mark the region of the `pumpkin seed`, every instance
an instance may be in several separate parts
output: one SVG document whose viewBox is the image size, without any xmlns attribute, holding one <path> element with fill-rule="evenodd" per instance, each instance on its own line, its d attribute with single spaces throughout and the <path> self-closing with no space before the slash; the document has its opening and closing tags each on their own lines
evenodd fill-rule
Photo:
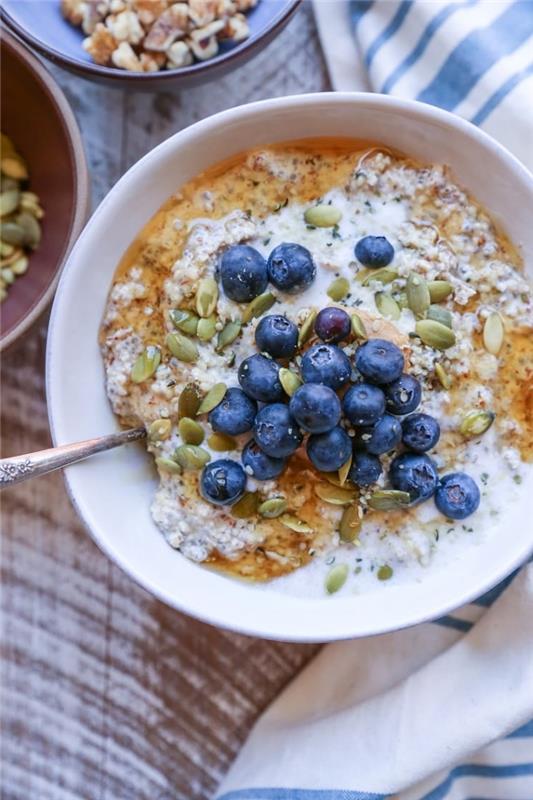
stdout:
<svg viewBox="0 0 533 800">
<path fill-rule="evenodd" d="M 407 304 L 411 311 L 419 318 L 423 317 L 430 305 L 430 293 L 426 281 L 420 276 L 415 273 L 411 272 L 407 278 L 406 289 Z"/>
<path fill-rule="evenodd" d="M 348 459 L 339 469 L 338 474 L 340 486 L 344 486 L 351 468 L 353 457 L 351 453 Z"/>
<path fill-rule="evenodd" d="M 327 290 L 327 295 L 334 301 L 339 302 L 348 294 L 350 287 L 349 281 L 345 278 L 339 277 L 332 282 Z"/>
<path fill-rule="evenodd" d="M 319 204 L 306 210 L 304 214 L 305 223 L 319 227 L 332 227 L 338 223 L 342 217 L 342 212 L 333 206 L 325 204 Z"/>
<path fill-rule="evenodd" d="M 225 347 L 231 344 L 239 336 L 241 329 L 241 321 L 229 321 L 219 333 L 217 339 L 217 344 L 215 350 L 219 353 L 223 351 Z"/>
<path fill-rule="evenodd" d="M 379 282 L 385 285 L 390 283 L 398 278 L 398 272 L 387 267 L 384 267 L 379 269 L 374 269 L 367 273 L 366 270 L 364 276 L 361 276 L 361 281 L 363 286 L 368 286 L 373 281 Z M 360 272 L 356 275 L 359 280 Z"/>
<path fill-rule="evenodd" d="M 495 415 L 492 411 L 478 410 L 472 410 L 465 415 L 462 420 L 459 429 L 461 434 L 468 438 L 479 436 L 486 432 L 491 426 L 495 419 Z"/>
<path fill-rule="evenodd" d="M 20 196 L 20 208 L 29 212 L 38 219 L 40 219 L 44 216 L 44 212 L 39 203 L 39 199 L 37 195 L 31 192 L 22 192 Z"/>
<path fill-rule="evenodd" d="M 368 501 L 368 505 L 375 510 L 393 510 L 407 506 L 411 502 L 410 493 L 396 490 L 379 490 L 372 493 Z"/>
<path fill-rule="evenodd" d="M 298 339 L 298 347 L 302 347 L 311 337 L 313 333 L 314 329 L 314 325 L 317 314 L 317 309 L 312 308 L 308 315 L 302 324 L 300 328 Z"/>
<path fill-rule="evenodd" d="M 158 346 L 152 345 L 148 345 L 145 349 L 138 357 L 135 362 L 131 371 L 131 380 L 135 383 L 142 383 L 152 376 L 156 371 L 161 361 L 161 352 Z"/>
<path fill-rule="evenodd" d="M 210 341 L 216 332 L 216 327 L 217 319 L 215 315 L 211 315 L 210 317 L 205 318 L 201 318 L 198 323 L 197 330 L 197 334 L 198 338 L 202 341 Z"/>
<path fill-rule="evenodd" d="M 417 321 L 415 328 L 415 332 L 425 344 L 431 347 L 442 350 L 448 349 L 454 345 L 456 340 L 454 332 L 449 328 L 441 323 L 431 319 Z"/>
<path fill-rule="evenodd" d="M 15 248 L 12 245 L 2 241 L 0 241 L 0 256 L 2 259 L 6 258 L 10 256 L 15 252 Z"/>
<path fill-rule="evenodd" d="M 148 428 L 148 439 L 152 442 L 162 441 L 168 439 L 171 433 L 172 425 L 171 421 L 168 419 L 161 418 L 153 421 Z"/>
<path fill-rule="evenodd" d="M 227 385 L 221 382 L 216 384 L 210 389 L 201 402 L 197 410 L 196 415 L 208 413 L 218 406 L 223 399 L 227 390 Z"/>
<path fill-rule="evenodd" d="M 169 333 L 167 336 L 165 341 L 166 345 L 174 357 L 181 361 L 188 363 L 194 362 L 198 359 L 199 353 L 196 344 L 191 340 L 180 333 Z"/>
<path fill-rule="evenodd" d="M 398 305 L 391 295 L 384 292 L 377 292 L 374 297 L 376 308 L 383 317 L 393 320 L 399 320 L 401 312 Z"/>
<path fill-rule="evenodd" d="M 11 285 L 15 280 L 15 275 L 9 267 L 1 268 L 0 274 L 2 279 L 6 284 Z"/>
<path fill-rule="evenodd" d="M 388 565 L 382 565 L 378 570 L 376 574 L 379 580 L 389 580 L 393 575 L 393 568 Z"/>
<path fill-rule="evenodd" d="M 0 191 L 2 192 L 20 188 L 20 181 L 16 180 L 0 174 Z"/>
<path fill-rule="evenodd" d="M 339 527 L 339 533 L 341 541 L 346 542 L 352 542 L 357 539 L 357 538 L 362 526 L 362 520 L 359 515 L 359 509 L 357 505 L 353 504 L 346 507 L 343 512 Z"/>
<path fill-rule="evenodd" d="M 1 158 L 0 167 L 3 174 L 8 177 L 18 180 L 26 180 L 29 176 L 26 164 L 22 158 L 17 153 L 12 153 Z"/>
<path fill-rule="evenodd" d="M 453 320 L 452 315 L 450 311 L 440 306 L 436 305 L 430 305 L 427 311 L 427 319 L 431 319 L 440 323 L 451 329 L 453 325 Z"/>
<path fill-rule="evenodd" d="M 158 457 L 154 460 L 159 469 L 169 472 L 173 474 L 181 474 L 182 470 L 181 466 L 173 460 L 165 457 Z"/>
<path fill-rule="evenodd" d="M 33 249 L 37 247 L 41 239 L 41 226 L 35 217 L 30 213 L 26 211 L 22 211 L 17 216 L 15 220 L 16 224 L 24 231 L 24 245 Z"/>
<path fill-rule="evenodd" d="M 286 368 L 281 368 L 279 371 L 279 379 L 282 386 L 287 395 L 291 397 L 303 383 L 300 377 L 294 372 Z"/>
<path fill-rule="evenodd" d="M 216 452 L 229 452 L 235 450 L 237 447 L 237 442 L 229 435 L 219 432 L 215 432 L 209 436 L 207 442 L 210 448 Z"/>
<path fill-rule="evenodd" d="M 266 518 L 276 518 L 285 512 L 287 508 L 287 501 L 281 497 L 271 498 L 261 503 L 258 508 L 258 511 L 260 515 Z"/>
<path fill-rule="evenodd" d="M 194 418 L 196 415 L 202 401 L 202 394 L 197 384 L 193 383 L 189 383 L 184 388 L 179 397 L 178 404 L 178 418 L 180 419 L 184 417 Z"/>
<path fill-rule="evenodd" d="M 483 342 L 486 350 L 493 355 L 497 356 L 499 353 L 503 344 L 505 330 L 504 329 L 502 318 L 497 312 L 492 312 L 486 319 L 483 330 Z"/>
<path fill-rule="evenodd" d="M 205 318 L 210 317 L 216 309 L 219 293 L 217 281 L 210 277 L 200 279 L 196 294 L 196 309 L 199 316 Z"/>
<path fill-rule="evenodd" d="M 352 333 L 358 338 L 366 339 L 367 337 L 366 329 L 362 319 L 357 313 L 352 313 L 351 317 L 351 321 Z"/>
<path fill-rule="evenodd" d="M 402 292 L 398 294 L 396 298 L 395 298 L 398 305 L 401 310 L 408 308 L 408 304 L 407 295 L 405 292 Z"/>
<path fill-rule="evenodd" d="M 29 264 L 29 260 L 27 256 L 23 255 L 18 258 L 12 262 L 10 266 L 12 271 L 15 275 L 19 276 L 23 274 L 27 271 Z"/>
<path fill-rule="evenodd" d="M 4 216 L 12 213 L 18 208 L 20 199 L 20 193 L 18 189 L 12 189 L 0 193 L 0 216 Z"/>
<path fill-rule="evenodd" d="M 178 424 L 178 428 L 181 439 L 186 444 L 195 445 L 199 445 L 204 441 L 205 433 L 201 425 L 194 420 L 188 417 L 183 417 Z"/>
<path fill-rule="evenodd" d="M 174 457 L 181 467 L 188 470 L 198 470 L 205 466 L 211 459 L 210 454 L 204 448 L 190 444 L 185 444 L 176 448 L 174 455 Z"/>
<path fill-rule="evenodd" d="M 186 309 L 176 309 L 169 312 L 169 316 L 174 326 L 184 333 L 195 336 L 197 332 L 199 319 L 196 314 Z"/>
<path fill-rule="evenodd" d="M 278 518 L 280 523 L 286 527 L 298 533 L 312 533 L 313 529 L 305 522 L 301 520 L 297 517 L 291 514 L 284 513 Z"/>
<path fill-rule="evenodd" d="M 23 245 L 25 242 L 25 233 L 23 228 L 17 223 L 11 220 L 0 223 L 0 238 L 5 242 L 12 245 L 19 246 Z"/>
<path fill-rule="evenodd" d="M 273 306 L 277 299 L 275 295 L 270 292 L 265 292 L 252 300 L 243 311 L 241 320 L 243 325 L 249 322 L 253 319 L 261 316 Z"/>
<path fill-rule="evenodd" d="M 340 590 L 345 583 L 348 575 L 349 569 L 348 564 L 337 564 L 328 573 L 325 580 L 325 589 L 328 594 L 332 594 Z"/>
<path fill-rule="evenodd" d="M 447 281 L 439 280 L 435 280 L 427 282 L 427 287 L 429 292 L 431 303 L 438 303 L 444 301 L 453 291 L 453 285 Z"/>
<path fill-rule="evenodd" d="M 238 519 L 245 519 L 254 516 L 257 512 L 260 499 L 257 492 L 246 492 L 231 508 L 231 512 L 232 516 Z"/>
<path fill-rule="evenodd" d="M 320 477 L 327 481 L 329 483 L 334 486 L 340 487 L 341 485 L 338 471 L 334 472 L 319 472 Z"/>
<path fill-rule="evenodd" d="M 335 505 L 347 505 L 357 499 L 357 493 L 355 489 L 345 488 L 341 486 L 336 486 L 329 484 L 325 484 L 317 483 L 314 488 L 317 495 L 325 502 Z"/>
<path fill-rule="evenodd" d="M 450 376 L 446 372 L 444 368 L 440 363 L 435 363 L 435 373 L 439 382 L 444 389 L 449 390 L 452 384 L 452 380 Z"/>
</svg>

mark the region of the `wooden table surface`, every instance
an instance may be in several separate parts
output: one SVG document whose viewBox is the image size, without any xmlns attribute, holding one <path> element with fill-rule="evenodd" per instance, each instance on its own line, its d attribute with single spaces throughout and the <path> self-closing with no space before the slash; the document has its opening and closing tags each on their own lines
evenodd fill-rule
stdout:
<svg viewBox="0 0 533 800">
<path fill-rule="evenodd" d="M 2 678 L 2 774 L 0 794 L 4 800 L 201 800 L 210 797 L 259 712 L 316 651 L 316 647 L 273 643 L 237 635 L 199 623 L 163 605 L 134 583 L 97 549 L 72 509 L 59 473 L 12 488 L 2 495 Z M 266 97 L 330 89 L 310 8 L 304 7 L 280 36 L 254 60 L 218 82 L 176 93 L 138 94 L 97 86 L 54 69 L 78 117 L 90 165 L 95 206 L 125 171 L 144 154 L 175 131 L 224 108 Z M 2 360 L 2 456 L 49 447 L 44 382 L 44 356 L 46 332 L 45 324 Z"/>
</svg>

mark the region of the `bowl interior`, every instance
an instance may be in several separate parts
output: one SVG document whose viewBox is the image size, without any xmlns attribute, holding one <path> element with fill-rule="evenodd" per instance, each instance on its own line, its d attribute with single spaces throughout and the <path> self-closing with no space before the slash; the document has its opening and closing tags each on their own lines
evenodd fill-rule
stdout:
<svg viewBox="0 0 533 800">
<path fill-rule="evenodd" d="M 494 214 L 524 253 L 533 252 L 533 229 L 528 219 L 533 198 L 532 180 L 518 162 L 473 126 L 429 106 L 373 95 L 325 94 L 272 100 L 226 111 L 173 136 L 137 163 L 114 187 L 91 220 L 70 257 L 55 301 L 49 340 L 47 381 L 51 423 L 55 440 L 60 443 L 97 436 L 117 427 L 104 392 L 103 370 L 97 343 L 98 329 L 113 271 L 121 256 L 144 223 L 172 192 L 207 166 L 247 148 L 271 142 L 317 136 L 359 137 L 389 144 L 424 161 L 450 164 L 457 178 Z M 156 480 L 149 460 L 141 447 L 131 446 L 102 455 L 68 469 L 67 480 L 74 502 L 99 545 L 137 580 L 167 603 L 210 622 L 246 632 L 279 639 L 323 641 L 387 631 L 437 616 L 483 593 L 523 560 L 531 548 L 525 504 L 529 487 L 524 487 L 524 501 L 507 510 L 501 534 L 457 555 L 452 574 L 430 570 L 422 583 L 391 586 L 366 595 L 314 600 L 292 598 L 233 581 L 195 565 L 170 549 L 150 519 L 149 507 Z"/>
</svg>

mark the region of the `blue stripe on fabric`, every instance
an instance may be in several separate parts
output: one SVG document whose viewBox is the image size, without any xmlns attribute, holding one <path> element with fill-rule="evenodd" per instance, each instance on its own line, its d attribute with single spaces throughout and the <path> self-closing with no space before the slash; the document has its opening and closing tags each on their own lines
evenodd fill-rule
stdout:
<svg viewBox="0 0 533 800">
<path fill-rule="evenodd" d="M 466 96 L 478 81 L 500 58 L 511 53 L 533 33 L 533 3 L 517 0 L 487 27 L 472 32 L 462 40 L 448 57 L 437 74 L 423 91 L 419 93 L 417 99 L 452 111 Z"/>
<path fill-rule="evenodd" d="M 448 615 L 432 621 L 433 623 L 456 630 L 462 632 L 468 632 L 472 628 L 474 623 Z"/>
<path fill-rule="evenodd" d="M 486 607 L 491 606 L 499 597 L 515 578 L 518 573 L 518 569 L 490 590 L 472 602 L 476 605 Z"/>
<path fill-rule="evenodd" d="M 358 24 L 361 19 L 374 3 L 374 0 L 353 0 L 350 4 L 350 14 L 352 23 L 352 27 L 354 32 Z"/>
<path fill-rule="evenodd" d="M 506 738 L 510 739 L 515 738 L 526 738 L 533 737 L 533 719 L 515 731 L 509 734 Z"/>
<path fill-rule="evenodd" d="M 441 10 L 429 23 L 412 51 L 394 70 L 382 85 L 381 92 L 386 93 L 390 92 L 393 85 L 397 83 L 409 69 L 412 66 L 419 60 L 427 48 L 437 30 L 456 12 L 468 6 L 477 4 L 478 0 L 464 0 L 464 2 L 458 2 L 448 5 Z"/>
<path fill-rule="evenodd" d="M 488 99 L 471 120 L 475 125 L 481 125 L 486 119 L 498 106 L 513 89 L 520 83 L 529 76 L 533 74 L 533 63 L 527 67 L 512 76 Z"/>
<path fill-rule="evenodd" d="M 345 790 L 313 790 L 297 789 L 275 788 L 255 788 L 253 789 L 242 789 L 228 792 L 216 799 L 219 800 L 386 800 L 390 795 L 379 794 L 364 792 Z"/>
<path fill-rule="evenodd" d="M 369 47 L 364 58 L 365 65 L 369 68 L 377 53 L 381 48 L 398 30 L 401 26 L 411 7 L 413 6 L 414 0 L 402 0 L 396 13 L 384 30 L 380 33 Z"/>
<path fill-rule="evenodd" d="M 460 765 L 452 769 L 445 780 L 427 794 L 423 796 L 420 800 L 443 800 L 450 789 L 454 781 L 463 777 L 506 778 L 529 776 L 533 774 L 533 763 L 524 763 L 526 764 L 504 765 L 494 765 L 468 764 Z"/>
</svg>

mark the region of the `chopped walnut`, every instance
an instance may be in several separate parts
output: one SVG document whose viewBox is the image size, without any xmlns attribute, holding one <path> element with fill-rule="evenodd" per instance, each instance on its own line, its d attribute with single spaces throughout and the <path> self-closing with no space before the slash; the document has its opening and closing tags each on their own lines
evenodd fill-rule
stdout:
<svg viewBox="0 0 533 800">
<path fill-rule="evenodd" d="M 188 5 L 185 3 L 176 3 L 163 12 L 153 25 L 148 34 L 144 42 L 144 49 L 163 52 L 167 50 L 174 41 L 179 38 L 183 38 L 189 30 L 190 24 L 188 13 Z"/>
<path fill-rule="evenodd" d="M 169 3 L 169 0 L 129 0 L 132 9 L 137 13 L 139 20 L 143 26 L 147 29 L 151 26 L 168 7 Z"/>
<path fill-rule="evenodd" d="M 104 20 L 109 10 L 109 6 L 107 0 L 84 0 L 82 7 L 83 18 L 82 23 L 82 29 L 87 34 L 93 33 L 98 23 Z"/>
<path fill-rule="evenodd" d="M 192 31 L 190 35 L 191 40 L 197 43 L 203 42 L 219 33 L 224 27 L 224 22 L 220 20 L 217 20 L 202 28 L 198 28 Z"/>
<path fill-rule="evenodd" d="M 133 45 L 139 44 L 145 36 L 144 31 L 135 12 L 127 10 L 115 15 L 109 15 L 106 20 L 106 25 L 117 41 L 121 42 L 123 41 Z"/>
<path fill-rule="evenodd" d="M 246 12 L 254 8 L 257 4 L 258 0 L 234 0 L 236 7 L 237 7 L 237 11 L 242 12 Z"/>
<path fill-rule="evenodd" d="M 244 14 L 238 13 L 228 18 L 219 38 L 222 39 L 231 39 L 236 42 L 244 41 L 249 35 L 250 31 L 248 23 Z"/>
<path fill-rule="evenodd" d="M 191 51 L 188 45 L 183 41 L 178 41 L 171 45 L 168 49 L 166 54 L 168 58 L 167 67 L 172 69 L 179 68 L 192 64 L 194 59 Z"/>
<path fill-rule="evenodd" d="M 202 27 L 214 21 L 217 15 L 217 0 L 189 0 L 189 7 L 188 11 L 190 18 L 197 27 Z"/>
<path fill-rule="evenodd" d="M 90 55 L 95 63 L 102 65 L 110 65 L 111 57 L 118 44 L 111 33 L 101 21 L 96 26 L 92 34 L 83 41 L 83 47 Z"/>
<path fill-rule="evenodd" d="M 83 12 L 84 0 L 61 0 L 61 10 L 63 17 L 76 26 L 81 26 L 83 19 Z"/>
<path fill-rule="evenodd" d="M 112 54 L 111 58 L 114 65 L 129 71 L 142 72 L 143 70 L 140 60 L 132 48 L 131 45 L 126 42 L 121 42 Z"/>
<path fill-rule="evenodd" d="M 165 66 L 166 60 L 165 54 L 161 53 L 150 53 L 142 52 L 139 57 L 142 69 L 145 72 L 155 72 L 161 70 Z"/>
<path fill-rule="evenodd" d="M 110 14 L 117 14 L 128 9 L 128 4 L 126 0 L 110 0 L 109 8 Z"/>
<path fill-rule="evenodd" d="M 188 40 L 190 48 L 196 58 L 201 61 L 210 59 L 218 53 L 219 46 L 216 36 L 212 36 L 207 39 L 203 39 L 199 41 L 196 41 L 192 39 Z"/>
</svg>

